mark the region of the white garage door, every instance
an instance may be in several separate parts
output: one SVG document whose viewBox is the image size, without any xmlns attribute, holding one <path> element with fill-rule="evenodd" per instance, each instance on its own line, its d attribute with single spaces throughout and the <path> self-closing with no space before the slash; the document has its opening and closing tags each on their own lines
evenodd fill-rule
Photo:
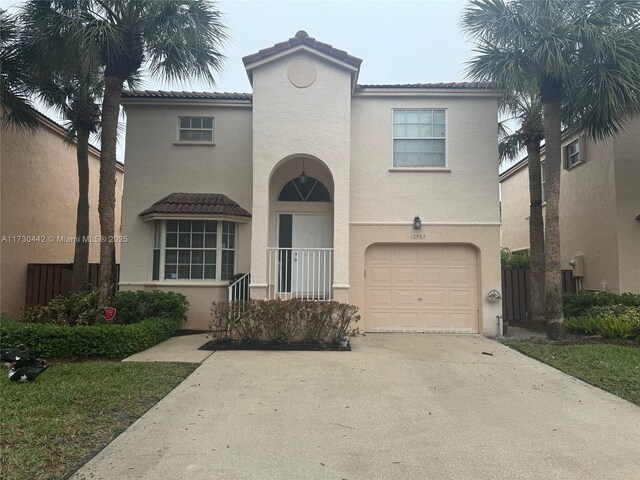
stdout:
<svg viewBox="0 0 640 480">
<path fill-rule="evenodd" d="M 454 333 L 478 333 L 478 262 L 476 250 L 472 246 L 452 244 L 377 244 L 369 247 L 366 252 L 366 293 L 365 330 L 371 332 L 431 332 Z"/>
</svg>

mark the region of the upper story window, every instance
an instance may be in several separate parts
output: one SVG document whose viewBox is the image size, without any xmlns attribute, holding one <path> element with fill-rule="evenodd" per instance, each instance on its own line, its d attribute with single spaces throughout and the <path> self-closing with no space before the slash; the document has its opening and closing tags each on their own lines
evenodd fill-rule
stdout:
<svg viewBox="0 0 640 480">
<path fill-rule="evenodd" d="M 234 222 L 211 220 L 162 220 L 156 222 L 156 231 L 154 237 L 153 280 L 230 280 L 235 272 L 235 260 L 236 226 Z"/>
<path fill-rule="evenodd" d="M 415 168 L 446 167 L 446 126 L 444 109 L 393 109 L 393 168 Z"/>
<path fill-rule="evenodd" d="M 578 164 L 583 162 L 581 156 L 579 139 L 577 139 L 565 147 L 565 169 L 568 169 Z"/>
<path fill-rule="evenodd" d="M 180 142 L 194 142 L 213 143 L 214 117 L 193 117 L 181 116 L 179 119 L 179 134 L 178 138 Z"/>
</svg>

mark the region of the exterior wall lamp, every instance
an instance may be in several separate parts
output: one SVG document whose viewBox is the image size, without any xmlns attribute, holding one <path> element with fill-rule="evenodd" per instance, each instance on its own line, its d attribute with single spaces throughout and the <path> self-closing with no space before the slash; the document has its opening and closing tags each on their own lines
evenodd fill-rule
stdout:
<svg viewBox="0 0 640 480">
<path fill-rule="evenodd" d="M 415 216 L 413 222 L 413 229 L 417 230 L 421 229 L 422 225 L 422 222 L 419 216 Z"/>
</svg>

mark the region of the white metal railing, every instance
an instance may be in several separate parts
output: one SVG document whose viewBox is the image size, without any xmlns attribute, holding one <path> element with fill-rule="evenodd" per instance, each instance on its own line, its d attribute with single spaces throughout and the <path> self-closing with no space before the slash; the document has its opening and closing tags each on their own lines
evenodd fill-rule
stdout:
<svg viewBox="0 0 640 480">
<path fill-rule="evenodd" d="M 267 281 L 268 285 L 267 298 L 272 299 L 282 299 L 297 298 L 324 301 L 331 300 L 333 253 L 333 248 L 277 248 L 269 247 L 267 251 Z"/>
<path fill-rule="evenodd" d="M 250 297 L 249 293 L 250 273 L 247 273 L 229 285 L 228 290 L 228 297 L 230 305 L 230 320 L 237 320 L 244 312 L 246 304 Z"/>
</svg>

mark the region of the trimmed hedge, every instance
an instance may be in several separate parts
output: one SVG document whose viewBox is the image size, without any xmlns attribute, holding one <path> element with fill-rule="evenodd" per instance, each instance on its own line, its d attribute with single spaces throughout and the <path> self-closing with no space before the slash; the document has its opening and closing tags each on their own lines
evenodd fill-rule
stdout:
<svg viewBox="0 0 640 480">
<path fill-rule="evenodd" d="M 135 324 L 121 325 L 105 324 L 90 326 L 71 326 L 37 323 L 18 322 L 2 317 L 0 321 L 0 348 L 8 348 L 25 343 L 30 354 L 40 357 L 93 357 L 122 358 L 151 347 L 171 337 L 181 325 L 181 320 L 162 317 L 147 318 Z"/>
<path fill-rule="evenodd" d="M 530 268 L 530 258 L 528 254 L 514 254 L 506 247 L 501 249 L 500 253 L 501 259 L 501 264 L 502 268 L 507 269 L 526 269 Z"/>
<path fill-rule="evenodd" d="M 59 295 L 55 297 L 46 305 L 38 305 L 27 308 L 21 317 L 21 322 L 42 323 L 73 326 L 103 324 L 103 313 L 98 304 L 98 289 L 93 290 L 74 292 L 68 295 Z M 188 309 L 189 303 L 184 295 L 176 292 L 155 290 L 151 291 L 123 291 L 117 292 L 113 305 L 116 309 L 117 313 L 114 323 L 121 324 L 132 324 L 151 317 L 163 317 L 184 320 Z"/>
<path fill-rule="evenodd" d="M 590 312 L 595 307 L 610 307 L 619 306 L 640 308 L 640 295 L 631 293 L 616 294 L 600 292 L 581 291 L 573 294 L 565 294 L 563 297 L 563 311 L 565 317 L 575 317 L 597 312 L 598 311 Z"/>
<path fill-rule="evenodd" d="M 252 300 L 245 302 L 213 302 L 212 309 L 211 334 L 214 340 L 221 343 L 230 343 L 240 345 L 279 345 L 302 344 L 315 347 L 340 347 L 349 336 L 354 336 L 357 332 L 353 325 L 360 319 L 355 306 L 333 301 L 325 302 L 297 299 L 287 300 Z"/>
</svg>

